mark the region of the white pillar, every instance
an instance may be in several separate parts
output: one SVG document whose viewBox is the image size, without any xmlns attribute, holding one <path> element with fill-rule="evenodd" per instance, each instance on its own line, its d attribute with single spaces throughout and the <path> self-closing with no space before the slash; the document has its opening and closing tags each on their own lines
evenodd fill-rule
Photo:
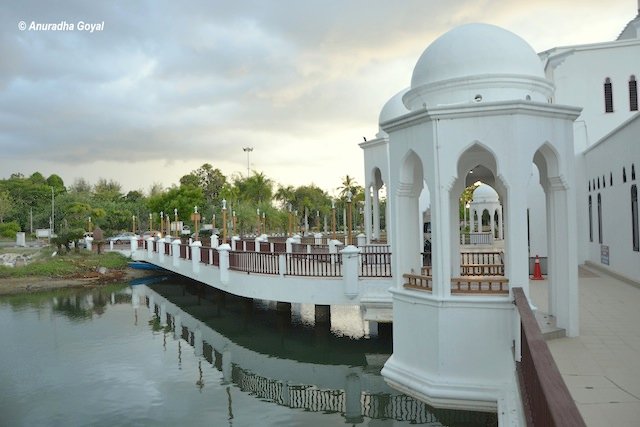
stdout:
<svg viewBox="0 0 640 427">
<path fill-rule="evenodd" d="M 367 186 L 365 189 L 365 195 L 364 218 L 364 229 L 366 242 L 370 242 L 372 238 L 372 226 L 371 228 L 372 221 L 371 214 L 372 206 L 370 191 L 371 193 L 371 186 Z"/>
<path fill-rule="evenodd" d="M 475 226 L 474 222 L 475 218 L 475 207 L 472 205 L 469 209 L 469 232 L 472 233 L 474 232 L 474 228 Z"/>
<path fill-rule="evenodd" d="M 278 254 L 278 259 L 280 276 L 283 277 L 286 273 L 286 255 L 282 253 Z"/>
<path fill-rule="evenodd" d="M 93 238 L 91 237 L 86 237 L 85 240 L 86 249 L 89 251 L 92 251 L 92 246 Z"/>
<path fill-rule="evenodd" d="M 148 259 L 152 259 L 153 257 L 153 247 L 154 239 L 153 237 L 149 237 L 146 241 L 147 241 L 147 257 Z"/>
<path fill-rule="evenodd" d="M 195 241 L 190 245 L 191 249 L 191 253 L 192 271 L 196 274 L 200 272 L 200 267 L 201 253 L 202 243 L 199 241 Z"/>
<path fill-rule="evenodd" d="M 376 189 L 374 185 L 373 198 L 373 231 L 372 235 L 375 240 L 380 239 L 380 218 L 379 195 L 379 189 Z"/>
<path fill-rule="evenodd" d="M 315 234 L 314 235 L 314 242 L 317 246 L 318 245 L 322 244 L 322 239 L 323 235 L 321 233 L 317 233 Z"/>
<path fill-rule="evenodd" d="M 260 252 L 260 245 L 262 241 L 262 238 L 259 236 L 254 239 L 254 251 L 256 252 Z"/>
<path fill-rule="evenodd" d="M 367 243 L 367 237 L 363 234 L 361 233 L 356 236 L 357 245 L 360 246 L 365 246 Z"/>
<path fill-rule="evenodd" d="M 342 270 L 345 290 L 345 295 L 350 298 L 353 298 L 357 296 L 359 292 L 358 285 L 358 266 L 360 249 L 351 245 L 349 245 L 339 252 L 342 254 L 343 272 Z"/>
<path fill-rule="evenodd" d="M 137 238 L 135 237 L 131 237 L 130 242 L 130 246 L 131 256 L 133 259 L 133 256 L 137 249 Z"/>
<path fill-rule="evenodd" d="M 502 205 L 501 204 L 498 208 L 498 239 L 502 239 L 504 238 L 503 229 L 502 207 Z"/>
<path fill-rule="evenodd" d="M 494 208 L 489 211 L 490 217 L 490 223 L 491 241 L 492 241 L 495 235 L 495 208 Z"/>
<path fill-rule="evenodd" d="M 285 243 L 286 247 L 286 252 L 288 253 L 292 253 L 293 251 L 293 243 L 295 243 L 295 239 L 291 237 L 287 238 Z"/>
<path fill-rule="evenodd" d="M 224 244 L 220 245 L 217 249 L 219 253 L 219 262 L 220 282 L 225 285 L 229 283 L 229 254 L 230 248 L 229 244 Z"/>
<path fill-rule="evenodd" d="M 173 264 L 171 264 L 175 267 L 178 267 L 179 263 L 180 249 L 181 240 L 179 239 L 174 239 L 171 244 L 172 250 L 172 256 Z"/>
</svg>

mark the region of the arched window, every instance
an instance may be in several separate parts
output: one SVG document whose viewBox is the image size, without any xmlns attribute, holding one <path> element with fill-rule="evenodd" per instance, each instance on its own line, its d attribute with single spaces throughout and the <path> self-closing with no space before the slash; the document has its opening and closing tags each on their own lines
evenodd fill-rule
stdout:
<svg viewBox="0 0 640 427">
<path fill-rule="evenodd" d="M 602 226 L 602 206 L 601 195 L 602 194 L 598 193 L 597 200 L 598 221 L 598 229 L 599 243 L 601 244 L 603 243 Z"/>
<path fill-rule="evenodd" d="M 593 243 L 593 228 L 592 207 L 592 197 L 593 196 L 589 195 L 588 200 L 588 204 L 589 234 L 589 241 Z"/>
<path fill-rule="evenodd" d="M 600 179 L 598 176 L 597 181 L 597 188 L 600 189 Z"/>
<path fill-rule="evenodd" d="M 613 176 L 611 171 L 610 174 L 610 186 L 613 186 Z"/>
<path fill-rule="evenodd" d="M 591 183 L 589 180 L 588 186 L 588 190 L 590 193 L 591 189 Z"/>
<path fill-rule="evenodd" d="M 603 184 L 603 188 L 606 188 L 606 180 L 604 175 L 603 174 L 602 180 Z"/>
<path fill-rule="evenodd" d="M 635 172 L 635 166 L 636 165 L 632 164 L 631 169 L 631 179 L 632 181 L 636 179 Z"/>
<path fill-rule="evenodd" d="M 611 79 L 607 77 L 605 80 L 604 87 L 605 110 L 606 113 L 610 113 L 613 112 L 613 103 L 612 86 Z"/>
<path fill-rule="evenodd" d="M 636 79 L 634 75 L 632 75 L 631 77 L 630 75 L 629 86 L 629 99 L 630 111 L 638 111 L 638 102 L 637 83 Z"/>
<path fill-rule="evenodd" d="M 637 186 L 632 184 L 631 191 L 631 209 L 632 227 L 633 251 L 640 251 L 640 233 L 639 229 L 640 227 L 638 211 L 638 201 Z"/>
<path fill-rule="evenodd" d="M 626 183 L 627 181 L 626 173 L 626 169 L 627 168 L 623 167 L 623 174 L 622 172 L 623 179 L 623 183 Z"/>
</svg>

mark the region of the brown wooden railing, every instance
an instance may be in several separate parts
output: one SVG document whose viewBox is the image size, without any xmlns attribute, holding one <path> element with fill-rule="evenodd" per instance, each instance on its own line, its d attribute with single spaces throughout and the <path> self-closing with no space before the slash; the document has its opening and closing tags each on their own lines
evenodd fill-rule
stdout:
<svg viewBox="0 0 640 427">
<path fill-rule="evenodd" d="M 451 294 L 489 294 L 496 295 L 509 294 L 508 279 L 503 276 L 467 276 L 451 278 Z M 432 292 L 433 282 L 432 276 L 411 274 L 404 274 L 403 277 L 405 279 L 404 284 L 405 288 L 415 289 Z"/>
<path fill-rule="evenodd" d="M 210 264 L 210 252 L 211 248 L 206 246 L 202 246 L 200 249 L 200 262 L 204 263 L 205 264 Z"/>
<path fill-rule="evenodd" d="M 214 249 L 212 252 L 212 259 L 211 261 L 213 266 L 219 266 L 219 254 L 218 250 Z"/>
<path fill-rule="evenodd" d="M 187 253 L 188 249 L 188 245 L 182 244 L 180 244 L 179 247 L 179 252 L 180 250 L 179 257 L 182 259 L 188 259 L 188 255 Z"/>
<path fill-rule="evenodd" d="M 273 242 L 274 252 L 277 253 L 285 253 L 286 251 L 286 242 Z"/>
<path fill-rule="evenodd" d="M 158 242 L 154 240 L 153 243 L 153 252 L 158 252 Z"/>
<path fill-rule="evenodd" d="M 246 240 L 245 242 L 246 246 L 245 247 L 247 252 L 250 251 L 255 251 L 255 241 L 253 240 Z"/>
<path fill-rule="evenodd" d="M 464 276 L 504 276 L 504 268 L 503 253 L 501 252 L 493 251 L 491 252 L 461 252 L 461 265 L 460 274 Z"/>
<path fill-rule="evenodd" d="M 554 426 L 561 427 L 585 426 L 585 423 L 577 407 L 564 382 L 547 345 L 543 338 L 536 320 L 522 289 L 518 287 L 513 289 L 515 304 L 520 315 L 521 331 L 521 361 L 517 363 L 517 368 L 521 393 L 524 405 L 528 426 Z"/>
<path fill-rule="evenodd" d="M 360 268 L 359 275 L 361 277 L 391 277 L 391 253 L 359 253 L 359 259 Z"/>
<path fill-rule="evenodd" d="M 164 244 L 164 251 L 165 255 L 171 255 L 171 244 L 166 242 Z"/>
<path fill-rule="evenodd" d="M 276 254 L 256 252 L 239 252 L 229 252 L 229 270 L 241 271 L 249 273 L 272 274 L 279 275 L 279 256 Z"/>
<path fill-rule="evenodd" d="M 287 270 L 285 274 L 299 276 L 328 277 L 342 277 L 342 259 L 341 254 L 293 254 L 285 253 Z"/>
</svg>

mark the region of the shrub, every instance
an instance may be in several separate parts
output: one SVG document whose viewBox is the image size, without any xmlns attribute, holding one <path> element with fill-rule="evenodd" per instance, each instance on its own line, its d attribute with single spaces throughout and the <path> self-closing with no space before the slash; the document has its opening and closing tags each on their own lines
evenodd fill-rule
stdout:
<svg viewBox="0 0 640 427">
<path fill-rule="evenodd" d="M 20 226 L 16 221 L 11 221 L 13 222 L 1 223 L 0 224 L 0 236 L 8 238 L 15 238 L 16 233 L 21 231 L 21 227 Z"/>
</svg>

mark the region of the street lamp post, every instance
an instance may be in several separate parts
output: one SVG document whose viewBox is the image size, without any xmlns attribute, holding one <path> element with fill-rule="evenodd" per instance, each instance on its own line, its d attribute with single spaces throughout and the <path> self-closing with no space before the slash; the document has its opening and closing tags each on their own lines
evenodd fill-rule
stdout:
<svg viewBox="0 0 640 427">
<path fill-rule="evenodd" d="M 260 209 L 258 207 L 256 211 L 257 217 L 257 235 L 260 235 L 261 229 L 261 228 Z"/>
<path fill-rule="evenodd" d="M 160 234 L 163 235 L 164 235 L 164 214 L 162 210 L 160 213 Z"/>
<path fill-rule="evenodd" d="M 250 154 L 253 150 L 253 147 L 243 147 L 243 151 L 247 153 L 247 177 L 249 177 L 250 173 Z"/>
<path fill-rule="evenodd" d="M 351 245 L 352 243 L 352 199 L 353 195 L 350 190 L 347 194 L 348 211 L 347 224 L 348 230 L 347 245 Z"/>
<path fill-rule="evenodd" d="M 135 235 L 136 224 L 135 226 L 136 219 L 136 216 L 134 215 L 132 215 L 132 231 Z"/>
<path fill-rule="evenodd" d="M 88 230 L 86 231 L 91 232 L 92 226 L 91 228 L 92 223 L 91 216 L 89 216 L 88 219 Z"/>
<path fill-rule="evenodd" d="M 290 238 L 293 234 L 292 233 L 293 224 L 292 213 L 292 205 L 290 202 L 288 205 L 288 235 Z"/>
<path fill-rule="evenodd" d="M 267 234 L 266 219 L 266 214 L 264 211 L 262 214 L 262 232 L 265 234 Z"/>
<path fill-rule="evenodd" d="M 234 209 L 232 212 L 232 234 L 235 235 L 236 233 L 237 221 L 236 212 Z"/>
<path fill-rule="evenodd" d="M 151 213 L 149 213 L 149 227 L 150 237 L 152 232 L 153 226 L 152 228 L 153 218 L 153 214 Z"/>
<path fill-rule="evenodd" d="M 199 239 L 199 225 L 200 215 L 198 212 L 198 207 L 196 206 L 194 206 L 194 212 L 193 217 L 195 229 L 195 240 L 198 241 Z"/>
<path fill-rule="evenodd" d="M 226 243 L 227 237 L 227 220 L 226 216 L 227 214 L 226 199 L 222 199 L 222 208 L 223 220 L 222 218 L 223 224 L 223 237 L 222 244 Z"/>
</svg>

